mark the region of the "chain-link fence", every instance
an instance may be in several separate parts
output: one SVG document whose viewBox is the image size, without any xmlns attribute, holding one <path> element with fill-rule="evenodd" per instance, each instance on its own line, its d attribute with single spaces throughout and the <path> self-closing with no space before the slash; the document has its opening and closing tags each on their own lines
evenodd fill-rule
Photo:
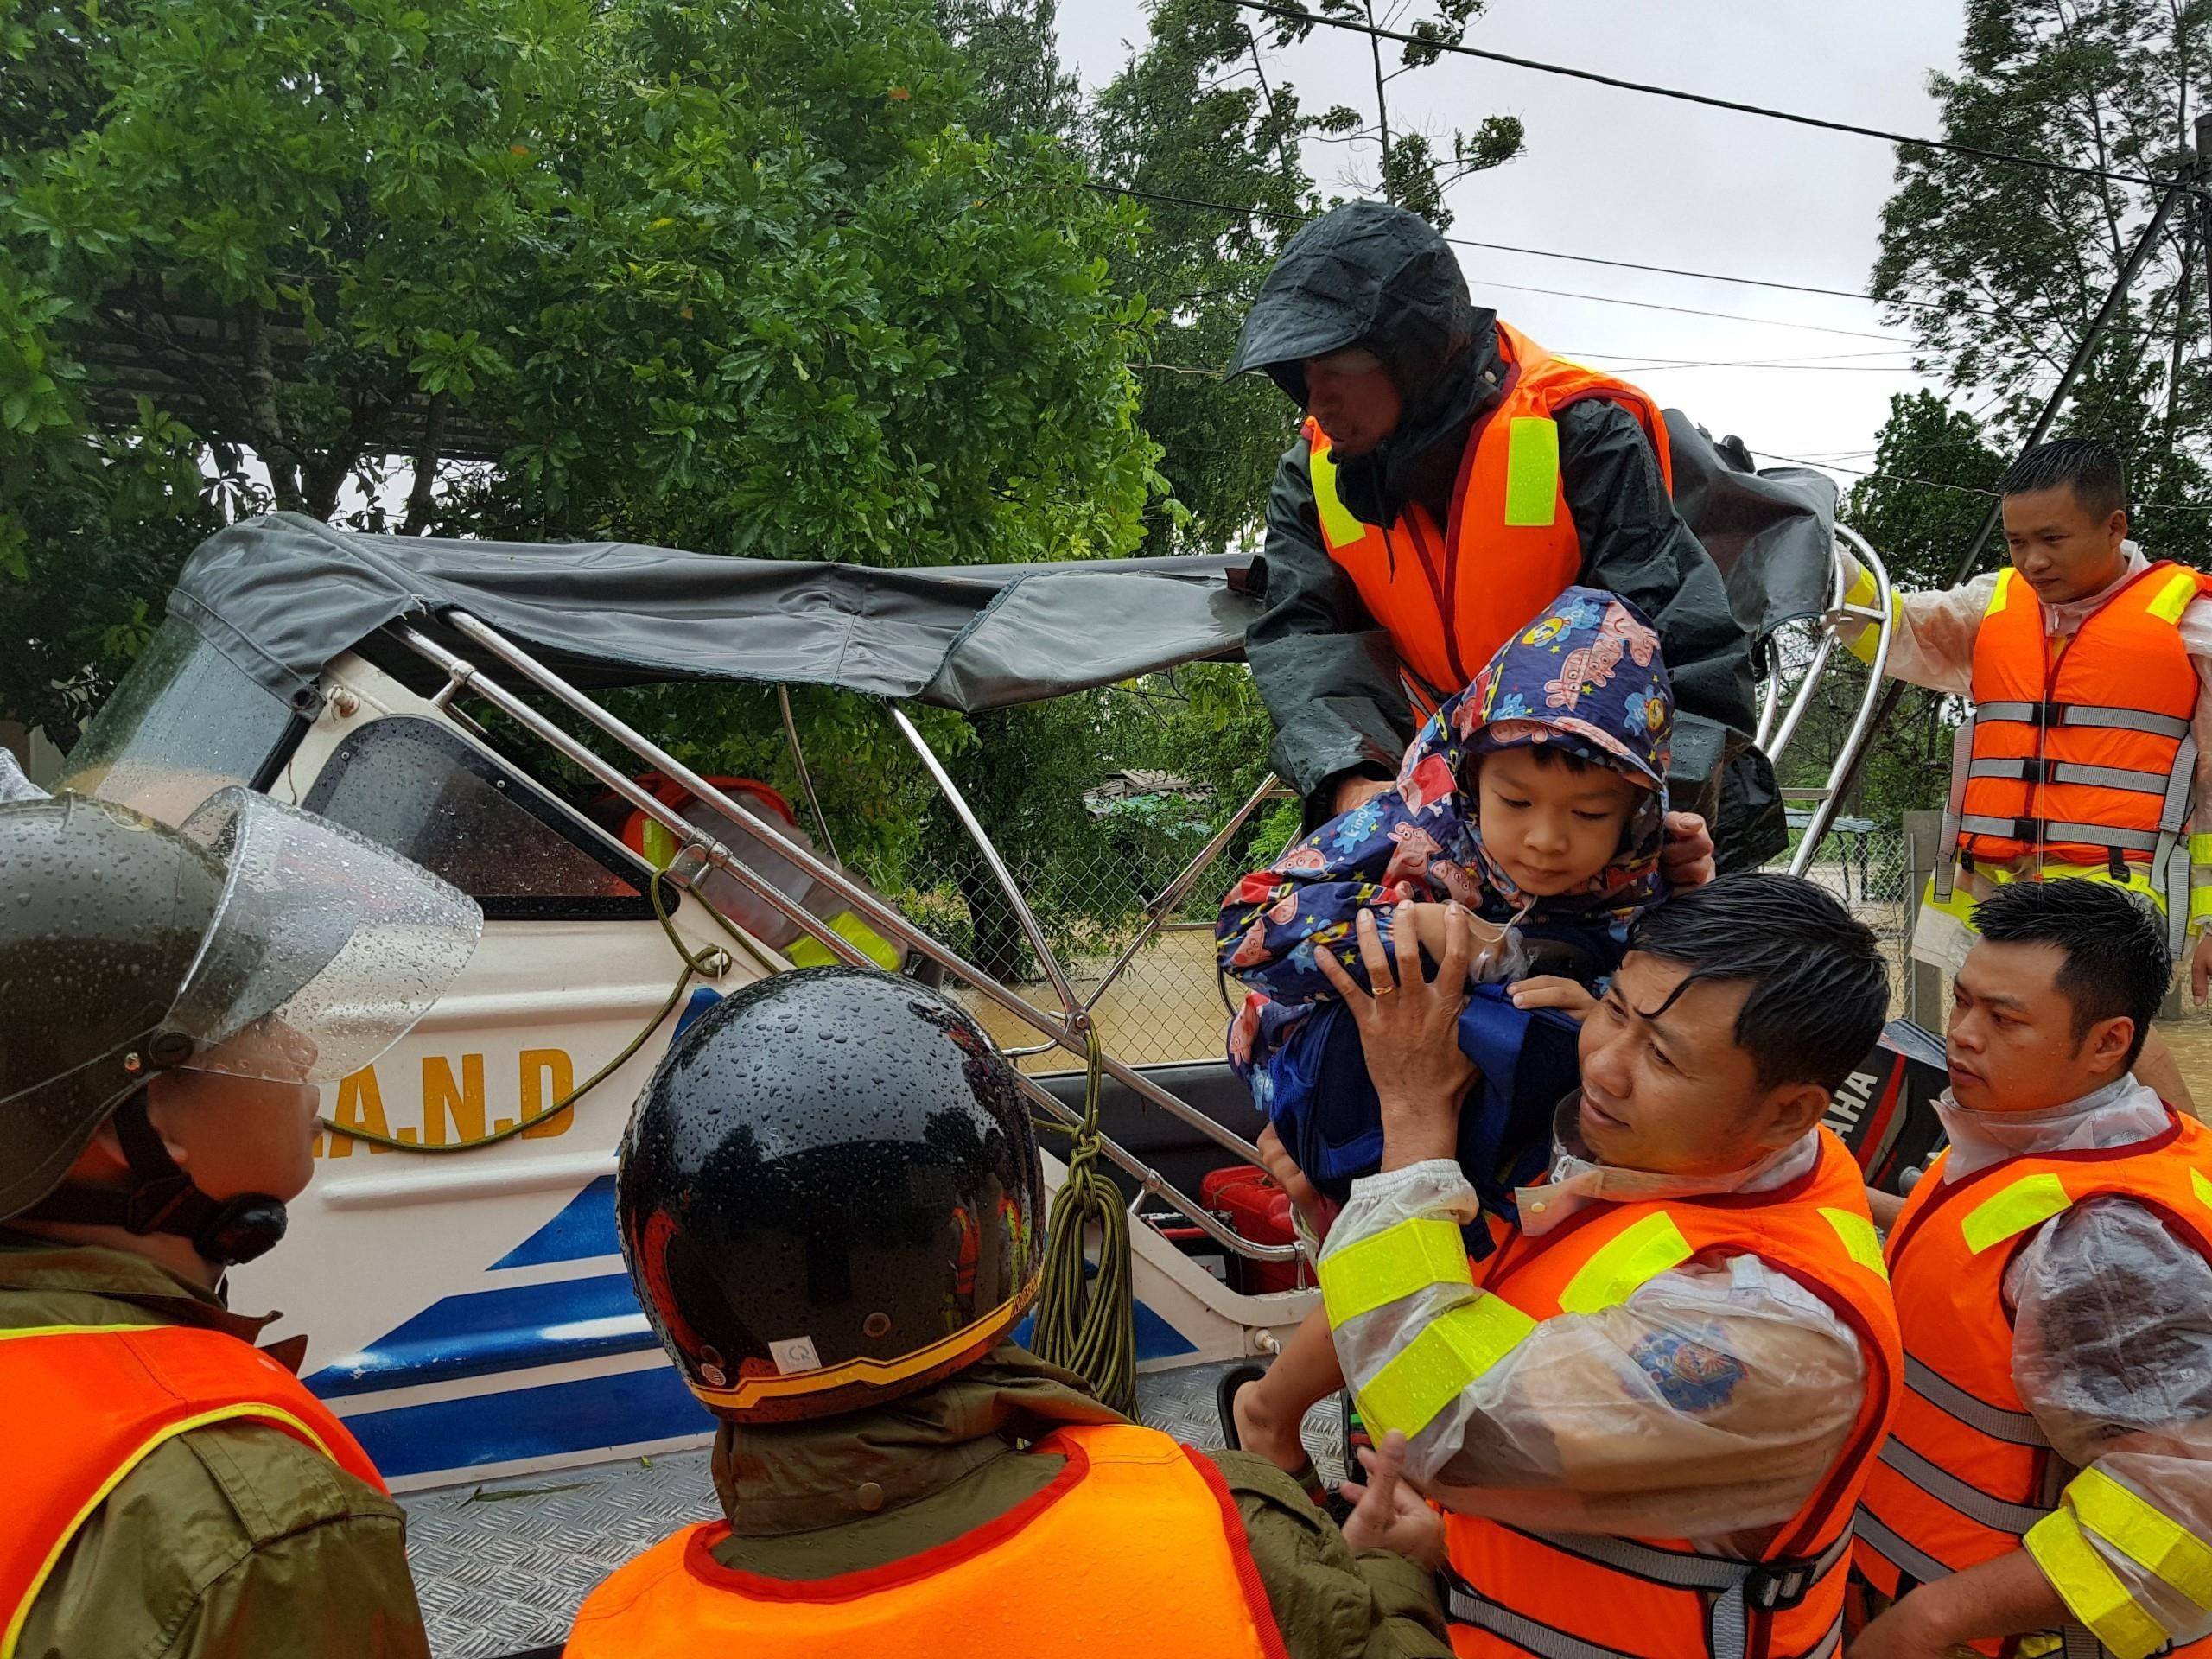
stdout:
<svg viewBox="0 0 2212 1659">
<path fill-rule="evenodd" d="M 1090 822 L 1039 859 L 1006 845 L 999 849 L 1077 1002 L 1091 1012 L 1109 1053 L 1131 1065 L 1219 1058 L 1236 987 L 1222 983 L 1215 968 L 1213 924 L 1224 892 L 1245 871 L 1274 857 L 1287 837 L 1284 824 L 1264 803 L 1202 869 L 1191 868 L 1242 802 L 1220 804 L 1173 779 L 1146 779 L 1134 790 L 1103 792 L 1090 803 Z M 969 842 L 942 836 L 893 903 L 973 962 L 1049 1013 L 1059 1010 L 1059 996 L 986 862 Z M 1029 1025 L 967 987 L 951 987 L 1003 1046 L 1018 1050 L 1044 1040 Z M 1077 1068 L 1081 1061 L 1057 1047 L 1021 1059 L 1024 1069 L 1046 1073 Z"/>
<path fill-rule="evenodd" d="M 1090 1007 L 1109 1053 L 1130 1065 L 1218 1058 L 1239 988 L 1222 982 L 1214 964 L 1213 922 L 1222 894 L 1245 871 L 1265 862 L 1278 851 L 1283 827 L 1265 810 L 1255 815 L 1154 926 L 1154 909 L 1233 810 L 1168 791 L 1128 798 L 1093 816 L 1096 834 L 1030 868 L 1009 849 L 1016 878 L 1078 1001 Z M 982 860 L 968 846 L 954 843 L 925 863 L 925 877 L 893 897 L 906 912 L 1048 1011 L 1058 1011 L 1058 996 Z M 1909 890 L 1916 885 L 1903 823 L 1845 817 L 1826 837 L 1808 873 L 1877 931 L 1890 964 L 1893 1013 L 1909 1009 Z M 1031 1047 L 1042 1040 L 1027 1024 L 967 988 L 954 988 L 997 1039 L 1010 1048 Z M 1032 1071 L 1068 1071 L 1079 1063 L 1057 1047 L 1021 1061 Z M 1784 869 L 1796 852 L 1798 831 L 1770 868 Z"/>
<path fill-rule="evenodd" d="M 1910 899 L 1920 878 L 1911 870 L 1908 839 L 1902 822 L 1843 817 L 1824 838 L 1805 874 L 1838 897 L 1855 916 L 1872 929 L 1881 942 L 1890 973 L 1892 1015 L 1909 1011 Z M 1787 871 L 1802 842 L 1802 828 L 1793 827 L 1788 846 L 1767 868 Z"/>
</svg>

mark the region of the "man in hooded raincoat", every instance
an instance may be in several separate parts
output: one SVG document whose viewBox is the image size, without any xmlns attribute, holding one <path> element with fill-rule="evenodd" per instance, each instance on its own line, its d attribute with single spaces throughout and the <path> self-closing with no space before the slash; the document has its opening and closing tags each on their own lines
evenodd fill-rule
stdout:
<svg viewBox="0 0 2212 1659">
<path fill-rule="evenodd" d="M 1680 804 L 1703 809 L 1730 866 L 1759 861 L 1782 844 L 1770 769 L 1746 741 L 1754 719 L 1749 637 L 1731 610 L 1720 571 L 1673 507 L 1666 426 L 1655 403 L 1635 387 L 1554 357 L 1471 301 L 1457 260 L 1435 229 L 1405 210 L 1372 201 L 1343 205 L 1299 232 L 1267 279 L 1248 319 L 1229 372 L 1264 370 L 1309 416 L 1277 471 L 1266 516 L 1267 610 L 1247 632 L 1248 659 L 1276 725 L 1274 766 L 1306 798 L 1308 827 L 1384 788 L 1419 720 L 1466 683 L 1506 636 L 1573 583 L 1619 594 L 1655 620 L 1680 707 L 1672 779 Z"/>
</svg>

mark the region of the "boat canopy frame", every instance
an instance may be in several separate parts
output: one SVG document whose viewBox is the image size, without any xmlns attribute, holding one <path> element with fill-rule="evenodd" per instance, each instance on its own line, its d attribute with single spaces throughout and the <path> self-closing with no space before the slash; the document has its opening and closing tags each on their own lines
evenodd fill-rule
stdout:
<svg viewBox="0 0 2212 1659">
<path fill-rule="evenodd" d="M 920 957 L 1036 1031 L 1042 1040 L 1007 1051 L 1017 1059 L 1061 1049 L 1077 1063 L 1088 1061 L 1099 1001 L 1280 784 L 1271 773 L 1252 791 L 1173 879 L 1144 906 L 1135 931 L 1086 998 L 1082 996 L 988 832 L 918 726 L 895 702 L 886 704 L 891 722 L 914 751 L 988 870 L 1040 966 L 1058 1009 L 1046 1008 L 980 968 L 850 875 L 837 863 L 785 685 L 776 686 L 786 744 L 831 858 L 828 860 L 652 741 L 516 641 L 464 609 L 443 613 L 444 630 L 521 683 L 615 741 L 641 763 L 727 817 L 836 895 L 880 934 Z M 482 699 L 670 832 L 679 849 L 668 868 L 669 880 L 689 891 L 709 868 L 728 875 L 843 962 L 870 967 L 867 954 L 718 839 L 538 709 L 484 666 L 407 622 L 392 621 L 384 631 L 442 677 L 431 703 L 462 720 L 454 701 L 465 695 Z M 1839 782 L 1869 734 L 1894 626 L 1890 582 L 1885 563 L 1860 536 L 1838 525 L 1827 607 L 1812 624 L 1815 642 L 1794 690 L 1771 634 L 1758 643 L 1770 664 L 1757 738 L 1777 763 L 1788 752 L 1820 693 L 1836 648 L 1850 635 L 1871 629 L 1870 670 L 1843 745 L 1820 788 L 1785 790 L 1785 798 L 1814 803 L 1814 815 L 1789 866 L 1793 874 L 1808 870 L 1840 804 Z M 1200 1203 L 1102 1132 L 1101 1151 L 1137 1184 L 1131 1214 L 1149 1197 L 1165 1203 L 1218 1246 L 1252 1262 L 1297 1261 L 1297 1247 L 1262 1243 L 1237 1236 Z M 1135 1068 L 1102 1052 L 1101 1072 L 1143 1102 L 1165 1110 L 1243 1161 L 1260 1161 L 1253 1143 Z M 1072 1128 L 1082 1116 L 1017 1067 L 1018 1085 L 1034 1108 Z M 1872 604 L 1848 601 L 1858 569 L 1872 576 Z"/>
</svg>

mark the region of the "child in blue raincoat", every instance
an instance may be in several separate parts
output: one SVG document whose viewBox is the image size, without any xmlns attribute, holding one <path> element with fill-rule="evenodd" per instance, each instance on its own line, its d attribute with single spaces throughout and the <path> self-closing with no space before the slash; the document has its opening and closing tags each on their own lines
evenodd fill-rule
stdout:
<svg viewBox="0 0 2212 1659">
<path fill-rule="evenodd" d="M 1378 1168 L 1383 1136 L 1355 1025 L 1318 967 L 1316 953 L 1326 950 L 1365 985 L 1353 923 L 1362 910 L 1373 912 L 1387 952 L 1402 926 L 1416 926 L 1431 963 L 1441 957 L 1445 904 L 1455 900 L 1473 912 L 1491 942 L 1459 1024 L 1459 1044 L 1480 1073 L 1461 1112 L 1459 1160 L 1490 1209 L 1510 1217 L 1512 1189 L 1541 1173 L 1557 1104 L 1577 1086 L 1577 1024 L 1621 959 L 1630 922 L 1665 894 L 1660 868 L 1673 697 L 1656 632 L 1634 606 L 1611 594 L 1573 587 L 1502 646 L 1476 679 L 1426 723 L 1404 758 L 1395 786 L 1295 842 L 1270 868 L 1245 875 L 1225 899 L 1216 930 L 1221 967 L 1249 992 L 1229 1031 L 1229 1055 L 1292 1158 L 1325 1196 L 1342 1199 L 1352 1179 Z M 1339 1383 L 1323 1321 L 1317 1341 L 1303 1331 L 1261 1384 L 1224 1390 L 1239 1435 L 1294 1468 L 1303 1458 L 1295 1433 L 1306 1408 Z"/>
</svg>

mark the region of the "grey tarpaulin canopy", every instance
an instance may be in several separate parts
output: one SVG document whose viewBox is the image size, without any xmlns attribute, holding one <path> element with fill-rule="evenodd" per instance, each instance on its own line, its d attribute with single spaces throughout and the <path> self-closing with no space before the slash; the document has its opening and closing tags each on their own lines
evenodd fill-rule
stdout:
<svg viewBox="0 0 2212 1659">
<path fill-rule="evenodd" d="M 514 543 L 352 534 L 300 515 L 276 514 L 244 522 L 212 537 L 187 563 L 170 607 L 276 695 L 291 701 L 333 658 L 403 620 L 436 635 L 442 613 L 461 610 L 523 644 L 566 677 L 591 689 L 678 679 L 827 685 L 975 712 L 1049 697 L 1200 659 L 1238 658 L 1245 627 L 1261 607 L 1264 563 L 1240 556 L 891 569 L 808 562 L 741 559 L 620 543 Z M 1677 502 L 1726 572 L 1737 613 L 1757 635 L 1826 607 L 1834 489 L 1816 474 L 1754 474 L 1732 464 L 1683 418 L 1669 414 Z"/>
<path fill-rule="evenodd" d="M 588 689 L 683 679 L 833 685 L 881 697 L 913 698 L 970 712 L 1037 700 L 1210 657 L 1236 657 L 1257 601 L 1247 593 L 1249 558 L 1178 557 L 1020 565 L 883 569 L 829 563 L 742 559 L 619 543 L 505 543 L 347 533 L 296 514 L 253 518 L 217 534 L 191 556 L 170 607 L 270 690 L 289 700 L 333 658 L 399 620 L 438 635 L 441 614 L 462 610 L 524 645 L 559 672 Z M 457 634 L 443 642 L 467 655 Z"/>
</svg>

